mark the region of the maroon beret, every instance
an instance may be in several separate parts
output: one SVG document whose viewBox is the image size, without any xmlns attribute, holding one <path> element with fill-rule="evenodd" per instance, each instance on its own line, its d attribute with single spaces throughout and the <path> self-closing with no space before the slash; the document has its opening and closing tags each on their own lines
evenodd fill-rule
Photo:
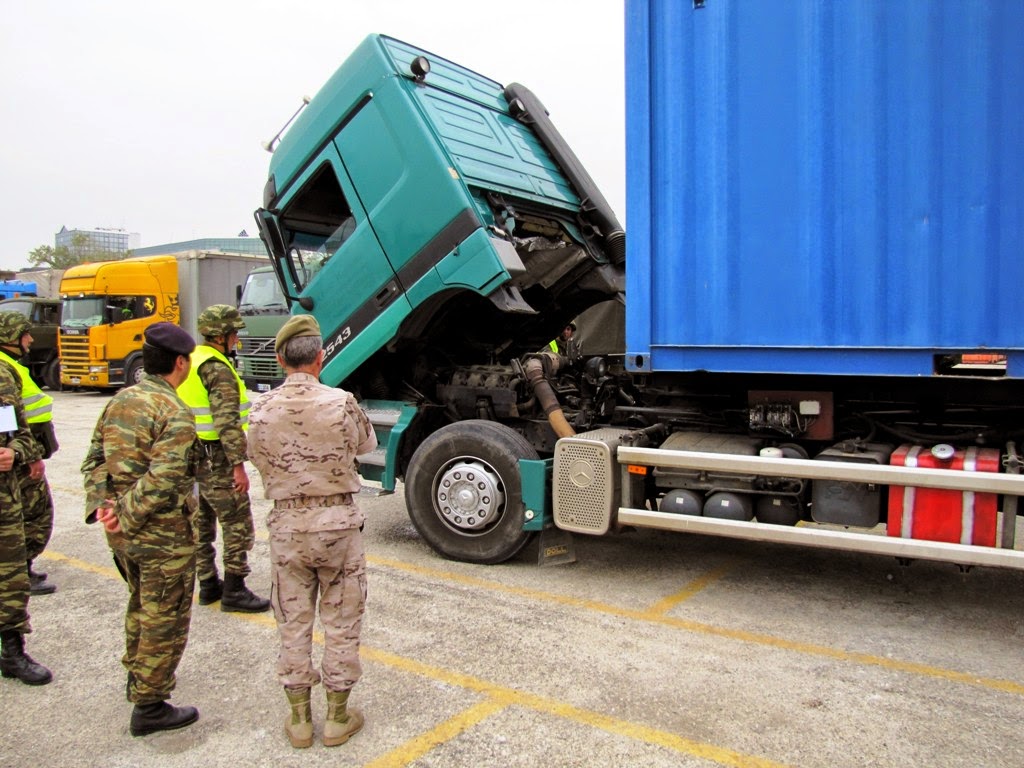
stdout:
<svg viewBox="0 0 1024 768">
<path fill-rule="evenodd" d="M 158 322 L 146 328 L 144 334 L 146 343 L 173 353 L 186 356 L 190 355 L 195 348 L 196 344 L 192 337 L 178 325 L 168 322 Z"/>
</svg>

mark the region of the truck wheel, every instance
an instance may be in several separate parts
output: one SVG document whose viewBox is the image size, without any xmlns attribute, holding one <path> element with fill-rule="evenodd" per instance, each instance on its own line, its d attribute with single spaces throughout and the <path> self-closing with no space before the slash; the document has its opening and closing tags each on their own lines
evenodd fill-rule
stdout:
<svg viewBox="0 0 1024 768">
<path fill-rule="evenodd" d="M 143 372 L 143 366 L 141 358 L 135 358 L 127 367 L 125 371 L 125 386 L 130 386 L 138 383 L 142 380 Z"/>
<path fill-rule="evenodd" d="M 470 420 L 446 426 L 425 439 L 412 456 L 405 479 L 406 506 L 415 528 L 433 549 L 446 558 L 467 562 L 486 564 L 500 563 L 516 555 L 533 535 L 523 530 L 524 516 L 518 459 L 537 459 L 537 453 L 524 437 L 504 425 L 484 420 Z"/>
<path fill-rule="evenodd" d="M 44 366 L 42 375 L 44 384 L 52 391 L 61 391 L 62 387 L 60 373 L 60 364 L 59 359 L 55 358 L 49 362 Z"/>
</svg>

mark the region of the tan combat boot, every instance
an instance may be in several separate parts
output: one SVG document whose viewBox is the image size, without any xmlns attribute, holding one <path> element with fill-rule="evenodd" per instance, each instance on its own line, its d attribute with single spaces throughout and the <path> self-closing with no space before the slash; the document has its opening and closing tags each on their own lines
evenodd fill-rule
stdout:
<svg viewBox="0 0 1024 768">
<path fill-rule="evenodd" d="M 326 690 L 328 708 L 323 733 L 323 744 L 328 747 L 343 744 L 363 727 L 364 721 L 362 713 L 356 709 L 348 709 L 347 704 L 350 691 L 334 691 Z"/>
<path fill-rule="evenodd" d="M 285 692 L 291 707 L 291 711 L 285 723 L 285 731 L 293 748 L 307 748 L 312 745 L 313 737 L 313 730 L 309 688 L 293 689 L 285 688 Z"/>
</svg>

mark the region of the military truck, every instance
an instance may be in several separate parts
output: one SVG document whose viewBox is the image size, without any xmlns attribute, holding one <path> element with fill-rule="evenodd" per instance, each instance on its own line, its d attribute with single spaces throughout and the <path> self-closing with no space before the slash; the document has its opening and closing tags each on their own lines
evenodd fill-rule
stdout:
<svg viewBox="0 0 1024 768">
<path fill-rule="evenodd" d="M 0 301 L 0 311 L 17 311 L 29 319 L 32 324 L 30 331 L 34 339 L 26 365 L 29 369 L 36 383 L 56 391 L 61 389 L 59 353 L 58 348 L 58 332 L 61 315 L 61 303 L 60 299 L 22 296 L 18 298 Z"/>
</svg>

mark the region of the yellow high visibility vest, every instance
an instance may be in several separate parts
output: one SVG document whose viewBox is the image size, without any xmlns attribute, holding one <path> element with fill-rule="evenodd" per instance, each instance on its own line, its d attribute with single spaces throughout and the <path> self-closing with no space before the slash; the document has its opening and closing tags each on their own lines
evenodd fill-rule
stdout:
<svg viewBox="0 0 1024 768">
<path fill-rule="evenodd" d="M 29 369 L 5 353 L 0 352 L 18 373 L 22 383 L 21 399 L 28 423 L 43 423 L 52 421 L 52 410 L 53 398 L 43 392 L 40 388 L 32 379 Z"/>
<path fill-rule="evenodd" d="M 199 367 L 209 359 L 216 358 L 228 366 L 236 380 L 239 388 L 239 415 L 243 431 L 247 431 L 249 412 L 251 405 L 247 397 L 245 386 L 227 357 L 214 348 L 204 345 L 198 345 L 191 356 L 191 369 L 188 377 L 177 390 L 179 396 L 192 409 L 196 422 L 197 436 L 204 441 L 215 441 L 219 439 L 219 434 L 214 425 L 209 395 L 198 374 Z"/>
</svg>

